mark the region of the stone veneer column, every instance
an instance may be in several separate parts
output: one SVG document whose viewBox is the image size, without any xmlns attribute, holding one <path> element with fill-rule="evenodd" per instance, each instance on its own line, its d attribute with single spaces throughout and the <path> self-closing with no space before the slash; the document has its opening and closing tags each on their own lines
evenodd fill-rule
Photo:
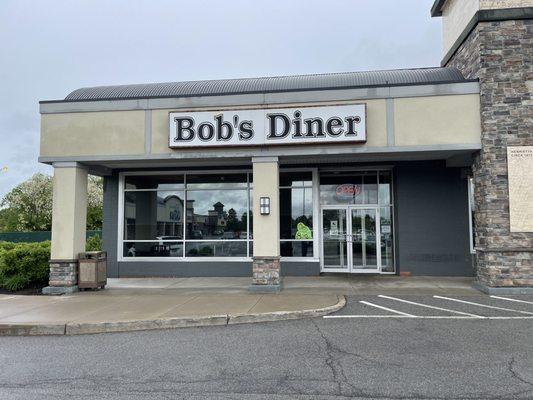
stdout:
<svg viewBox="0 0 533 400">
<path fill-rule="evenodd" d="M 280 261 L 280 241 L 279 188 L 279 170 L 277 157 L 253 157 L 252 161 L 253 165 L 253 276 L 250 291 L 264 293 L 280 292 L 281 288 Z M 270 197 L 270 215 L 260 215 L 260 197 Z"/>
<path fill-rule="evenodd" d="M 87 183 L 88 175 L 87 170 L 77 163 L 54 163 L 53 192 L 52 235 L 49 286 L 43 289 L 43 294 L 59 294 L 70 293 L 78 290 L 77 283 L 79 253 L 85 251 L 86 232 L 87 196 Z"/>
<path fill-rule="evenodd" d="M 445 66 L 458 67 L 466 78 L 479 78 L 481 94 L 482 151 L 474 158 L 473 175 L 475 186 L 475 199 L 477 210 L 475 215 L 477 288 L 489 293 L 533 293 L 533 232 L 510 232 L 508 175 L 507 170 L 507 146 L 533 146 L 533 102 L 531 94 L 533 87 L 532 75 L 533 45 L 533 19 L 502 20 L 492 21 L 479 21 Z M 523 9 L 524 15 L 533 15 L 532 7 Z"/>
</svg>

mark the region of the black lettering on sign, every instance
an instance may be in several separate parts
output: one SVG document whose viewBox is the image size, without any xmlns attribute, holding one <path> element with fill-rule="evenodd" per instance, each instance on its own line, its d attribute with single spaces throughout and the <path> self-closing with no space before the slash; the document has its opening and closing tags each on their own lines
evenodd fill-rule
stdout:
<svg viewBox="0 0 533 400">
<path fill-rule="evenodd" d="M 294 128 L 294 132 L 292 136 L 293 138 L 302 137 L 302 129 L 301 112 L 298 110 L 296 110 L 293 115 L 294 115 L 293 122 L 292 121 Z"/>
<path fill-rule="evenodd" d="M 215 130 L 214 125 L 208 122 L 204 122 L 198 125 L 198 130 L 197 134 L 199 138 L 203 141 L 207 141 L 211 140 L 214 136 L 214 132 Z"/>
<path fill-rule="evenodd" d="M 341 136 L 344 132 L 342 119 L 338 117 L 330 117 L 326 123 L 326 130 L 327 134 L 333 137 Z"/>
<path fill-rule="evenodd" d="M 352 117 L 354 116 L 350 116 L 345 118 L 345 120 L 347 123 L 347 129 L 346 136 L 351 135 L 357 135 L 357 133 L 355 125 L 360 123 L 362 119 L 358 116 Z"/>
<path fill-rule="evenodd" d="M 287 115 L 282 113 L 278 114 L 274 113 L 275 114 L 267 114 L 267 118 L 269 121 L 269 131 L 267 135 L 267 139 L 276 139 L 285 138 L 289 134 L 290 130 L 290 120 Z M 277 128 L 278 124 L 277 122 L 278 120 L 281 124 L 282 129 L 278 132 Z"/>
<path fill-rule="evenodd" d="M 230 123 L 223 120 L 223 114 L 222 114 L 215 116 L 216 126 L 217 137 L 216 140 L 219 141 L 226 141 L 230 140 L 233 135 L 233 128 L 231 124 Z"/>
<path fill-rule="evenodd" d="M 176 136 L 173 141 L 193 141 L 195 134 L 194 129 L 194 120 L 189 117 L 177 117 L 173 119 L 176 123 Z"/>
<path fill-rule="evenodd" d="M 242 140 L 250 140 L 253 136 L 254 132 L 253 131 L 253 122 L 249 120 L 245 120 L 240 122 L 239 127 L 239 139 Z"/>
<path fill-rule="evenodd" d="M 323 128 L 324 128 L 324 122 L 321 118 L 318 117 L 314 118 L 304 119 L 304 123 L 306 126 L 306 132 L 305 136 L 308 137 L 323 137 L 325 136 Z"/>
</svg>

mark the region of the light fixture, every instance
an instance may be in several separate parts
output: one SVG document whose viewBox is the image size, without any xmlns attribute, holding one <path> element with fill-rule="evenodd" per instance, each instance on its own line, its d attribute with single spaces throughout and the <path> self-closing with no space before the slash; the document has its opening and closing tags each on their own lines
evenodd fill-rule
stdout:
<svg viewBox="0 0 533 400">
<path fill-rule="evenodd" d="M 270 213 L 270 198 L 268 197 L 260 197 L 260 214 L 263 215 L 269 215 Z"/>
</svg>

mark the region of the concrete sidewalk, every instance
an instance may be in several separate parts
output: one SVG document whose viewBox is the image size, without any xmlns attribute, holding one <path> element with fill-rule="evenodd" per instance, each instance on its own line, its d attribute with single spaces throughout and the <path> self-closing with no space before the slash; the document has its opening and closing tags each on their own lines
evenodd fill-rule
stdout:
<svg viewBox="0 0 533 400">
<path fill-rule="evenodd" d="M 77 334 L 126 331 L 273 321 L 321 316 L 341 309 L 345 303 L 344 295 L 365 294 L 438 294 L 475 295 L 480 293 L 471 288 L 471 278 L 404 278 L 393 276 L 324 276 L 320 277 L 284 277 L 284 290 L 278 294 L 248 294 L 249 278 L 150 278 L 110 279 L 106 290 L 81 292 L 57 297 L 41 296 L 0 295 L 0 335 L 14 335 Z"/>
<path fill-rule="evenodd" d="M 469 277 L 402 277 L 394 275 L 337 275 L 331 275 L 304 277 L 283 277 L 283 294 L 326 294 L 349 295 L 376 294 L 431 294 L 480 295 L 482 293 L 472 288 L 473 278 Z M 175 289 L 183 293 L 192 292 L 213 291 L 229 293 L 248 293 L 250 278 L 246 277 L 216 278 L 131 278 L 109 279 L 108 288 L 117 289 L 126 289 L 130 291 L 157 290 Z"/>
</svg>

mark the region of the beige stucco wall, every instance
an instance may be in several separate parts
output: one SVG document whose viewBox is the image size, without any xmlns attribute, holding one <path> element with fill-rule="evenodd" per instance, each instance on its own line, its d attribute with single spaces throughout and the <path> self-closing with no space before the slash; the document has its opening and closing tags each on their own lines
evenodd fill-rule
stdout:
<svg viewBox="0 0 533 400">
<path fill-rule="evenodd" d="M 475 14 L 478 10 L 503 9 L 509 8 L 528 7 L 533 6 L 533 0 L 448 0 L 444 5 L 442 9 L 443 43 L 443 54 L 447 53 Z"/>
<path fill-rule="evenodd" d="M 254 158 L 253 169 L 253 235 L 254 239 L 253 244 L 253 252 L 254 256 L 261 256 L 276 257 L 280 255 L 280 249 L 279 234 L 280 230 L 279 211 L 279 173 L 277 161 L 273 162 L 255 162 Z M 260 214 L 260 197 L 270 197 L 270 215 L 264 215 Z"/>
<path fill-rule="evenodd" d="M 448 0 L 442 9 L 442 21 L 443 43 L 443 54 L 446 54 L 472 18 L 479 9 L 479 0 Z"/>
<path fill-rule="evenodd" d="M 76 167 L 60 168 L 54 168 L 53 187 L 52 235 L 51 260 L 68 260 L 77 259 L 80 252 L 85 251 L 86 231 L 87 199 L 87 179 L 88 175 L 86 169 Z"/>
<path fill-rule="evenodd" d="M 402 146 L 437 145 L 442 144 L 475 144 L 480 143 L 481 132 L 480 111 L 480 101 L 478 95 L 457 95 L 453 96 L 439 96 L 419 98 L 410 98 L 394 99 L 395 145 Z"/>
<path fill-rule="evenodd" d="M 114 111 L 112 112 L 99 112 L 48 114 L 42 115 L 41 139 L 41 157 L 107 156 L 134 155 L 145 155 L 145 111 Z M 395 145 L 468 144 L 479 143 L 480 122 L 479 115 L 479 94 L 469 95 L 444 95 L 394 99 L 394 119 Z M 367 143 L 358 146 L 368 148 L 379 148 L 388 146 L 387 133 L 387 103 L 385 99 L 365 100 L 367 107 Z M 198 149 L 182 150 L 168 148 L 169 134 L 168 113 L 175 110 L 152 110 L 151 141 L 151 154 L 162 155 L 176 153 L 197 153 Z M 202 149 L 203 152 L 220 152 L 220 149 Z M 340 102 L 335 104 L 348 104 L 353 102 Z M 299 107 L 291 104 L 286 107 Z"/>
<path fill-rule="evenodd" d="M 386 100 L 366 100 L 361 102 L 367 104 L 367 141 L 366 146 L 378 147 L 387 145 L 386 108 Z M 169 137 L 169 112 L 174 112 L 180 110 L 168 109 L 162 110 L 152 110 L 152 153 L 157 154 L 161 154 L 170 153 L 184 150 L 173 150 L 168 147 Z M 355 102 L 337 102 L 334 104 L 350 104 Z M 283 105 L 283 107 L 298 107 L 298 105 Z M 313 105 L 313 103 L 306 103 L 306 105 Z M 325 105 L 324 103 L 318 104 L 315 105 Z"/>
<path fill-rule="evenodd" d="M 113 111 L 111 112 L 98 112 L 76 113 L 44 114 L 41 118 L 41 132 L 40 155 L 45 157 L 56 156 L 105 155 L 143 154 L 145 147 L 145 111 Z"/>
</svg>

